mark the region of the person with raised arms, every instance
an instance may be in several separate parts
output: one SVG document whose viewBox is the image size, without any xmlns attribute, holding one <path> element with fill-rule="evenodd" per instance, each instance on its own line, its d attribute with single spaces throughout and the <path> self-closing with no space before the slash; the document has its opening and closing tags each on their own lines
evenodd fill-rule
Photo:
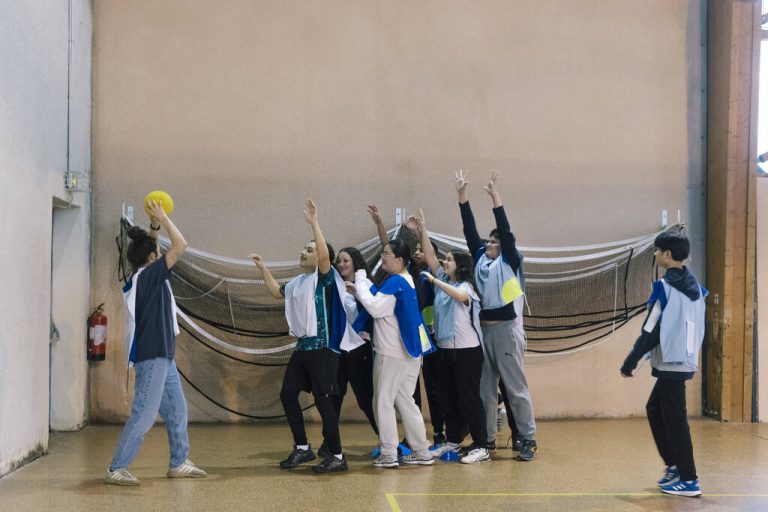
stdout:
<svg viewBox="0 0 768 512">
<path fill-rule="evenodd" d="M 435 322 L 435 338 L 438 348 L 437 373 L 439 385 L 437 397 L 441 404 L 441 409 L 446 412 L 446 442 L 432 449 L 431 454 L 438 457 L 449 452 L 459 454 L 465 433 L 464 425 L 468 426 L 474 443 L 468 454 L 461 458 L 461 462 L 467 464 L 491 461 L 487 445 L 486 421 L 483 403 L 480 396 L 480 385 L 484 358 L 483 354 L 481 328 L 479 319 L 480 299 L 475 290 L 473 273 L 474 263 L 469 253 L 461 251 L 449 251 L 441 266 L 429 240 L 424 214 L 420 211 L 417 221 L 424 255 L 429 271 L 421 272 L 435 288 L 434 312 Z"/>
<path fill-rule="evenodd" d="M 523 367 L 527 342 L 523 321 L 524 289 L 523 257 L 517 248 L 515 237 L 511 231 L 497 187 L 498 173 L 494 171 L 483 189 L 491 198 L 496 226 L 485 241 L 479 236 L 467 194 L 467 171 L 459 170 L 454 176 L 465 238 L 475 263 L 475 279 L 482 303 L 482 309 L 480 313 L 485 358 L 481 381 L 481 394 L 484 404 L 489 448 L 494 449 L 497 424 L 498 385 L 501 379 L 510 403 L 515 423 L 521 437 L 513 446 L 513 450 L 518 452 L 516 459 L 522 461 L 532 461 L 538 448 L 535 440 L 536 426 L 531 397 Z"/>
<path fill-rule="evenodd" d="M 127 258 L 134 271 L 122 291 L 126 309 L 126 354 L 129 367 L 136 367 L 135 390 L 130 413 L 122 432 L 105 480 L 107 484 L 131 486 L 139 485 L 140 481 L 127 470 L 137 455 L 143 443 L 144 436 L 152 427 L 158 414 L 164 419 L 170 447 L 170 465 L 167 478 L 202 478 L 208 475 L 189 460 L 188 409 L 174 357 L 179 330 L 176 315 L 176 305 L 170 284 L 171 270 L 188 246 L 186 240 L 164 210 L 162 203 L 153 200 L 144 205 L 150 220 L 149 232 L 138 226 L 131 227 L 127 233 L 131 240 L 127 250 Z M 165 254 L 161 254 L 157 239 L 160 228 L 166 228 L 172 245 Z"/>
<path fill-rule="evenodd" d="M 302 391 L 311 390 L 322 421 L 323 443 L 327 450 L 321 463 L 313 466 L 312 470 L 317 473 L 345 472 L 349 467 L 342 451 L 338 418 L 333 399 L 339 393 L 337 379 L 340 349 L 353 350 L 355 343 L 363 343 L 359 336 L 351 337 L 343 303 L 346 292 L 343 281 L 331 264 L 334 250 L 325 240 L 319 224 L 317 206 L 310 198 L 305 205 L 304 215 L 313 232 L 313 238 L 301 252 L 300 265 L 303 272 L 281 287 L 273 277 L 262 257 L 257 254 L 249 255 L 260 272 L 272 298 L 285 300 L 285 313 L 291 335 L 297 338 L 296 349 L 290 357 L 284 376 L 280 398 L 293 435 L 294 449 L 279 465 L 284 469 L 291 469 L 316 458 L 307 439 L 299 396 Z"/>
</svg>

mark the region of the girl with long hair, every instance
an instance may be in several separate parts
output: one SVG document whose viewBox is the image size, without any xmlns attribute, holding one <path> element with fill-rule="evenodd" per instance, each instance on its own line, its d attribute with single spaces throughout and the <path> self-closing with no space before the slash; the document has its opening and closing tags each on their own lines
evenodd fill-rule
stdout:
<svg viewBox="0 0 768 512">
<path fill-rule="evenodd" d="M 468 425 L 474 444 L 468 454 L 460 459 L 465 464 L 491 461 L 488 450 L 484 407 L 480 395 L 480 385 L 484 360 L 481 329 L 479 320 L 480 300 L 474 285 L 474 262 L 467 252 L 449 251 L 441 266 L 429 241 L 424 214 L 420 212 L 418 225 L 425 257 L 429 270 L 422 273 L 435 288 L 434 314 L 435 318 L 435 338 L 438 348 L 437 374 L 439 383 L 438 398 L 446 415 L 446 443 L 431 450 L 432 455 L 439 457 L 448 452 L 459 453 L 465 433 L 464 426 Z"/>
</svg>

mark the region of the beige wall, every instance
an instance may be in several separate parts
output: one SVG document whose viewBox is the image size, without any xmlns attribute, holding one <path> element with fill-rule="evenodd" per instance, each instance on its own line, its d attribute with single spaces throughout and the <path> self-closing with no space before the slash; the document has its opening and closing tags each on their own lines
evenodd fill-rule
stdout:
<svg viewBox="0 0 768 512">
<path fill-rule="evenodd" d="M 423 206 L 435 231 L 456 235 L 461 233 L 451 176 L 457 168 L 471 168 L 471 196 L 482 232 L 491 228 L 489 205 L 480 187 L 491 168 L 502 172 L 501 193 L 520 244 L 559 246 L 615 240 L 652 232 L 658 227 L 661 210 L 682 211 L 683 220 L 700 218 L 700 205 L 689 212 L 688 186 L 701 176 L 702 15 L 700 2 L 681 0 L 598 0 L 440 1 L 163 1 L 138 0 L 131 2 L 95 2 L 94 88 L 95 255 L 93 295 L 109 294 L 109 318 L 122 319 L 115 267 L 114 239 L 123 200 L 136 206 L 150 189 L 170 190 L 177 204 L 175 219 L 195 248 L 239 258 L 256 249 L 270 259 L 294 259 L 309 234 L 301 215 L 302 200 L 311 195 L 318 203 L 326 237 L 337 246 L 356 243 L 373 236 L 364 206 L 376 201 L 388 215 L 399 205 L 412 212 Z M 634 323 L 604 345 L 570 356 L 528 359 L 529 379 L 539 416 L 617 416 L 641 414 L 651 381 L 631 384 L 618 378 L 618 368 L 638 329 Z M 109 359 L 93 372 L 92 418 L 120 422 L 127 412 L 120 320 L 111 323 Z M 698 388 L 692 385 L 690 412 L 698 414 Z"/>
<path fill-rule="evenodd" d="M 49 428 L 69 430 L 82 426 L 86 420 L 88 375 L 84 348 L 86 315 L 89 307 L 90 271 L 90 208 L 87 194 L 69 195 L 64 189 L 63 175 L 69 164 L 70 170 L 82 172 L 90 168 L 91 5 L 87 0 L 30 2 L 3 2 L 0 22 L 0 175 L 3 185 L 3 198 L 0 202 L 0 281 L 3 287 L 0 296 L 0 476 L 47 450 Z M 49 325 L 52 317 L 60 333 L 58 340 L 50 342 Z"/>
</svg>

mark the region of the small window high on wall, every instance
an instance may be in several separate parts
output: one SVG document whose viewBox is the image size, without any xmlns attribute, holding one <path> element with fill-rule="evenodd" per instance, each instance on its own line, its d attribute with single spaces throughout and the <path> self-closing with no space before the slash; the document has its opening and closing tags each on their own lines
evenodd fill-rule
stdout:
<svg viewBox="0 0 768 512">
<path fill-rule="evenodd" d="M 768 176 L 768 0 L 762 0 L 761 13 L 761 32 L 759 74 L 758 127 L 757 153 L 758 163 L 757 168 L 760 175 Z"/>
</svg>

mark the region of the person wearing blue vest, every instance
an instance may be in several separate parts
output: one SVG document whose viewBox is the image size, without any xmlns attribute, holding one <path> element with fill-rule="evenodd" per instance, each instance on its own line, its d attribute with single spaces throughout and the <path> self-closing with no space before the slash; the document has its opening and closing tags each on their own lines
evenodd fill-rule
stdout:
<svg viewBox="0 0 768 512">
<path fill-rule="evenodd" d="M 427 268 L 420 238 L 418 234 L 418 222 L 415 216 L 409 216 L 398 231 L 396 238 L 404 242 L 411 249 L 412 258 L 407 268 L 414 283 L 423 320 L 431 338 L 434 333 L 434 317 L 433 313 L 434 291 L 428 280 L 420 275 L 422 270 Z M 445 415 L 437 397 L 438 391 L 437 363 L 439 356 L 439 349 L 424 355 L 422 363 L 423 380 L 429 409 L 430 420 L 433 430 L 433 448 L 445 444 Z M 388 234 L 377 206 L 373 204 L 368 204 L 368 211 L 377 228 L 382 248 L 389 242 Z M 421 386 L 417 378 L 414 394 L 415 404 L 422 410 Z M 407 454 L 410 450 L 405 439 L 400 444 L 399 449 Z M 430 243 L 437 253 L 436 246 L 431 241 Z"/>
<path fill-rule="evenodd" d="M 151 201 L 144 207 L 150 219 L 150 232 L 136 226 L 131 227 L 128 234 L 131 240 L 127 250 L 127 258 L 134 272 L 122 290 L 126 309 L 126 353 L 129 368 L 134 365 L 136 373 L 133 402 L 105 480 L 107 484 L 131 486 L 139 485 L 139 480 L 128 471 L 128 467 L 137 455 L 143 443 L 144 436 L 152 427 L 158 414 L 164 419 L 170 447 L 170 466 L 167 476 L 171 478 L 201 478 L 207 476 L 205 471 L 195 466 L 188 458 L 189 446 L 187 405 L 174 359 L 178 329 L 176 306 L 170 284 L 171 270 L 188 246 L 184 237 L 162 208 L 161 202 Z M 157 240 L 160 227 L 166 228 L 172 245 L 165 254 L 161 254 Z"/>
<path fill-rule="evenodd" d="M 657 449 L 666 466 L 663 478 L 657 482 L 661 491 L 667 494 L 695 497 L 701 495 L 693 454 L 693 448 L 687 417 L 685 381 L 692 379 L 696 370 L 705 328 L 705 298 L 708 292 L 701 286 L 694 275 L 683 263 L 689 256 L 690 244 L 685 234 L 677 230 L 668 230 L 656 236 L 655 264 L 666 270 L 663 278 L 653 283 L 653 290 L 647 304 L 648 313 L 640 335 L 620 369 L 621 375 L 626 378 L 632 377 L 639 360 L 649 352 L 653 376 L 657 379 L 646 406 L 647 417 Z"/>
<path fill-rule="evenodd" d="M 485 358 L 481 380 L 481 393 L 485 410 L 488 447 L 494 450 L 497 425 L 498 387 L 501 379 L 509 400 L 515 422 L 521 438 L 513 446 L 513 450 L 518 452 L 516 459 L 522 461 L 532 461 L 538 448 L 535 438 L 536 426 L 531 398 L 523 368 L 524 356 L 527 343 L 523 322 L 524 288 L 523 258 L 516 246 L 516 240 L 511 231 L 497 188 L 498 173 L 494 171 L 484 189 L 492 199 L 496 228 L 492 230 L 487 241 L 483 241 L 479 235 L 467 195 L 467 171 L 460 170 L 456 173 L 455 181 L 466 242 L 475 262 L 475 279 L 482 303 L 482 309 L 480 313 Z"/>
<path fill-rule="evenodd" d="M 337 380 L 340 349 L 351 350 L 364 343 L 360 336 L 349 337 L 350 330 L 343 304 L 346 293 L 343 281 L 331 264 L 332 248 L 327 244 L 319 225 L 317 207 L 310 198 L 305 204 L 304 217 L 312 228 L 313 238 L 302 251 L 299 262 L 303 272 L 281 287 L 275 280 L 261 256 L 256 254 L 250 256 L 260 272 L 272 298 L 285 300 L 285 312 L 290 334 L 297 338 L 296 349 L 292 354 L 287 365 L 280 394 L 281 401 L 293 435 L 294 449 L 279 465 L 284 469 L 290 469 L 316 458 L 307 439 L 299 396 L 302 391 L 311 391 L 322 420 L 323 444 L 327 451 L 323 450 L 324 461 L 311 468 L 317 473 L 347 472 L 348 466 L 342 451 L 337 413 L 334 404 L 334 397 L 339 393 Z"/>
<path fill-rule="evenodd" d="M 381 446 L 380 455 L 373 462 L 373 466 L 389 468 L 398 466 L 398 433 L 396 411 L 400 414 L 408 443 L 412 451 L 401 459 L 405 464 L 430 465 L 434 463 L 433 456 L 429 453 L 424 420 L 413 396 L 422 361 L 422 355 L 434 350 L 418 308 L 418 301 L 412 277 L 406 269 L 411 256 L 408 246 L 398 239 L 386 243 L 381 255 L 381 266 L 388 276 L 380 286 L 374 286 L 368 278 L 364 270 L 357 270 L 354 284 L 348 284 L 348 291 L 353 292 L 365 309 L 359 313 L 354 323 L 354 329 L 359 332 L 373 317 L 373 347 L 375 352 L 373 373 L 374 393 L 373 401 Z"/>
<path fill-rule="evenodd" d="M 441 265 L 429 240 L 424 214 L 420 211 L 418 225 L 426 262 L 429 270 L 422 273 L 435 289 L 434 310 L 435 330 L 434 337 L 438 347 L 437 375 L 439 384 L 437 396 L 446 415 L 446 442 L 431 449 L 432 455 L 440 457 L 447 453 L 459 454 L 465 433 L 464 426 L 467 425 L 472 436 L 473 444 L 467 455 L 461 458 L 461 462 L 467 464 L 491 461 L 487 445 L 486 421 L 483 403 L 480 396 L 480 386 L 483 364 L 482 332 L 479 318 L 480 299 L 475 290 L 473 274 L 474 264 L 470 254 L 462 251 L 449 251 Z"/>
</svg>

